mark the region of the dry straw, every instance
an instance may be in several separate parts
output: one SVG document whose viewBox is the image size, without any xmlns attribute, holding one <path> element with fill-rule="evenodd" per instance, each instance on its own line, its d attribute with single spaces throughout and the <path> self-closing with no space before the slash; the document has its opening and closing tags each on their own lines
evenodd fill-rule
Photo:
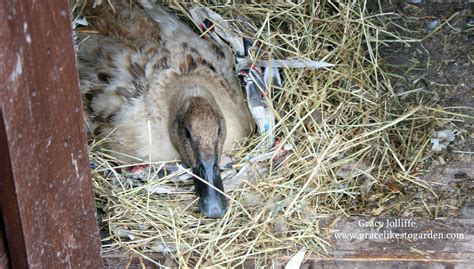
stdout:
<svg viewBox="0 0 474 269">
<path fill-rule="evenodd" d="M 106 150 L 100 148 L 100 141 L 94 141 L 91 146 L 91 160 L 97 164 L 93 171 L 93 179 L 102 228 L 108 229 L 110 236 L 104 239 L 103 251 L 120 250 L 155 262 L 149 254 L 162 251 L 171 257 L 181 266 L 238 265 L 248 258 L 254 258 L 256 265 L 267 264 L 272 257 L 284 250 L 290 250 L 292 254 L 304 247 L 314 254 L 324 255 L 330 246 L 330 232 L 320 227 L 319 220 L 328 216 L 369 215 L 383 215 L 404 204 L 400 189 L 413 188 L 431 190 L 428 184 L 418 177 L 422 172 L 423 161 L 430 158 L 429 143 L 431 131 L 439 125 L 461 119 L 460 115 L 446 112 L 443 108 L 422 106 L 414 101 L 401 100 L 394 92 L 379 53 L 380 48 L 395 42 L 410 43 L 418 40 L 408 40 L 391 33 L 383 22 L 394 14 L 379 14 L 377 5 L 370 15 L 366 1 L 307 1 L 263 3 L 240 3 L 233 0 L 221 5 L 213 1 L 200 1 L 200 5 L 207 6 L 233 23 L 244 15 L 252 24 L 244 24 L 244 35 L 261 42 L 274 58 L 323 60 L 336 65 L 332 68 L 315 70 L 295 69 L 282 69 L 283 86 L 271 88 L 271 100 L 277 120 L 275 132 L 282 142 L 293 146 L 293 150 L 277 168 L 271 159 L 252 165 L 252 169 L 266 167 L 269 171 L 227 193 L 232 199 L 227 214 L 219 220 L 204 219 L 197 211 L 196 197 L 191 190 L 189 182 L 176 183 L 174 175 L 163 175 L 160 171 L 164 164 L 154 162 L 143 180 L 134 179 L 121 172 L 126 165 L 113 160 Z M 237 162 L 236 167 L 243 167 L 247 155 L 256 153 L 256 146 L 265 138 L 254 135 L 239 144 L 231 155 Z M 177 0 L 167 4 L 189 23 L 188 6 Z M 147 191 L 158 186 L 181 190 L 171 194 L 158 194 Z"/>
</svg>

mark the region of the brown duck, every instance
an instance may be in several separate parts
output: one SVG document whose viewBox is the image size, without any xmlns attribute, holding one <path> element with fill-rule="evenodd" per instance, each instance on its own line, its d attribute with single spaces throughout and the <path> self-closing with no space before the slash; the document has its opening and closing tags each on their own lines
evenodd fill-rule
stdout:
<svg viewBox="0 0 474 269">
<path fill-rule="evenodd" d="M 218 165 L 221 153 L 231 149 L 234 142 L 248 135 L 251 129 L 248 110 L 233 70 L 233 62 L 230 53 L 201 38 L 175 16 L 160 6 L 152 5 L 146 1 L 137 1 L 130 6 L 128 0 L 112 1 L 112 5 L 105 4 L 95 8 L 86 5 L 84 12 L 95 33 L 79 35 L 80 44 L 78 53 L 81 88 L 90 131 L 95 138 L 109 137 L 108 142 L 104 146 L 116 153 L 115 157 L 127 161 L 137 161 L 133 158 L 155 161 L 184 160 L 202 180 L 194 179 L 196 192 L 200 196 L 199 205 L 202 214 L 211 218 L 221 217 L 227 210 L 226 197 L 216 190 L 224 191 Z"/>
</svg>

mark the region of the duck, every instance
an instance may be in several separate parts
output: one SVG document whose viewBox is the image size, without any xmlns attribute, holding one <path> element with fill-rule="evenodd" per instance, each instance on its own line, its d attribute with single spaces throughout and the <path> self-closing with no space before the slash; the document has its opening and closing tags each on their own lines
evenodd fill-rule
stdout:
<svg viewBox="0 0 474 269">
<path fill-rule="evenodd" d="M 209 218 L 220 218 L 227 212 L 227 201 L 219 171 L 219 162 L 222 154 L 232 149 L 235 142 L 248 136 L 253 130 L 249 111 L 234 70 L 234 62 L 231 52 L 201 37 L 165 7 L 143 0 L 137 1 L 117 0 L 95 7 L 86 4 L 83 13 L 89 23 L 89 30 L 78 33 L 79 45 L 77 54 L 80 86 L 88 129 L 92 138 L 105 141 L 102 146 L 112 152 L 115 158 L 125 162 L 134 162 L 138 159 L 155 162 L 182 160 L 191 168 L 194 175 L 194 186 L 199 199 L 199 208 L 202 215 Z"/>
</svg>

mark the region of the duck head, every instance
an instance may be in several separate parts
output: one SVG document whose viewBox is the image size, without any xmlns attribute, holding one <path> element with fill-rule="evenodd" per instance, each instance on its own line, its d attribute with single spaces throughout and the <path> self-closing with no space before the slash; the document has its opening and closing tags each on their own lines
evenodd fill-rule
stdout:
<svg viewBox="0 0 474 269">
<path fill-rule="evenodd" d="M 185 162 L 192 167 L 194 174 L 200 177 L 194 179 L 195 190 L 199 196 L 199 207 L 202 214 L 207 217 L 212 218 L 218 218 L 224 215 L 227 209 L 226 197 L 222 194 L 224 190 L 219 168 L 219 158 L 225 138 L 225 134 L 226 128 L 224 119 L 220 110 L 212 97 L 194 96 L 187 96 L 178 103 L 177 112 L 171 120 L 171 132 L 170 136 L 173 144 Z"/>
</svg>

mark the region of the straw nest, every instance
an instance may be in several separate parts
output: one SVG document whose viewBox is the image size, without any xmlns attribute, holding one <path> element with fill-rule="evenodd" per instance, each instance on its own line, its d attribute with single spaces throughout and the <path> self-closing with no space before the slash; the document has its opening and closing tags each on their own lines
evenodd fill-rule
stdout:
<svg viewBox="0 0 474 269">
<path fill-rule="evenodd" d="M 277 121 L 275 133 L 282 144 L 290 144 L 292 149 L 281 163 L 269 158 L 249 164 L 248 157 L 268 152 L 257 146 L 266 138 L 256 134 L 239 143 L 229 155 L 234 161 L 235 170 L 246 166 L 249 172 L 245 182 L 226 194 L 231 198 L 228 212 L 223 218 L 216 220 L 205 219 L 197 211 L 197 199 L 191 190 L 191 181 L 180 181 L 175 173 L 164 173 L 165 163 L 151 163 L 138 180 L 125 171 L 125 167 L 133 165 L 120 163 L 110 158 L 107 151 L 100 147 L 101 141 L 91 141 L 90 157 L 95 166 L 92 172 L 101 228 L 109 231 L 103 245 L 104 251 L 118 249 L 151 260 L 149 253 L 162 252 L 172 257 L 180 266 L 239 265 L 248 257 L 257 257 L 255 265 L 264 264 L 282 250 L 296 251 L 304 247 L 314 253 L 325 254 L 330 245 L 331 234 L 317 221 L 326 216 L 409 214 L 422 214 L 425 207 L 404 201 L 404 190 L 420 191 L 436 197 L 436 191 L 419 177 L 429 168 L 428 164 L 433 154 L 429 148 L 432 131 L 463 117 L 436 106 L 423 104 L 414 98 L 403 99 L 393 91 L 388 73 L 379 54 L 379 49 L 394 42 L 407 43 L 417 40 L 407 40 L 390 32 L 384 22 L 391 14 L 370 14 L 364 1 L 343 0 L 336 3 L 329 1 L 298 1 L 301 3 L 235 3 L 217 4 L 213 1 L 201 1 L 200 5 L 207 6 L 231 22 L 243 15 L 253 23 L 245 26 L 243 34 L 262 43 L 274 58 L 323 60 L 336 65 L 332 68 L 313 70 L 281 68 L 283 83 L 282 87 L 271 87 L 270 98 Z M 187 5 L 174 0 L 168 6 L 190 23 Z"/>
</svg>

